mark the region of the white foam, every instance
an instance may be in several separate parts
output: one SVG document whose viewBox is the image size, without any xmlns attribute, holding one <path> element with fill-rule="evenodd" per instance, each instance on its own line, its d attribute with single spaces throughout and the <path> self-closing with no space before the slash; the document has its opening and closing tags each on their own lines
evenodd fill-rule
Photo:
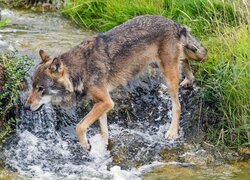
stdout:
<svg viewBox="0 0 250 180">
<path fill-rule="evenodd" d="M 106 171 L 107 169 L 107 164 L 112 162 L 112 156 L 111 158 L 110 153 L 107 149 L 107 146 L 105 142 L 105 141 L 100 134 L 96 134 L 96 135 L 90 138 L 91 150 L 89 153 L 89 155 L 93 160 L 93 162 L 91 162 L 91 166 L 95 168 L 95 167 L 99 169 L 99 170 Z"/>
<path fill-rule="evenodd" d="M 132 172 L 134 171 L 129 171 L 121 170 L 121 167 L 117 166 L 112 166 L 114 167 L 110 168 L 110 171 L 113 178 L 113 180 L 126 180 L 131 179 L 135 180 L 139 180 L 141 179 Z"/>
<path fill-rule="evenodd" d="M 28 144 L 31 146 L 36 146 L 38 142 L 38 138 L 30 132 L 27 130 L 24 131 L 24 132 L 19 135 L 19 136 L 21 140 L 20 139 L 19 143 L 23 143 Z"/>
<path fill-rule="evenodd" d="M 8 43 L 5 41 L 0 40 L 0 46 L 7 46 Z M 1 39 L 1 35 L 0 37 Z"/>
<path fill-rule="evenodd" d="M 5 18 L 14 17 L 15 16 L 14 12 L 6 9 L 3 9 L 1 12 L 2 17 L 7 17 Z"/>
</svg>

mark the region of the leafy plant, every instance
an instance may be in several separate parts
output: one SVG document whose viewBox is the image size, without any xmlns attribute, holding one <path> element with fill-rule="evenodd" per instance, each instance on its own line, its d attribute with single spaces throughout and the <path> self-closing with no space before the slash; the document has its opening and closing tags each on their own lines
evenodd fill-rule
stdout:
<svg viewBox="0 0 250 180">
<path fill-rule="evenodd" d="M 17 121 L 17 119 L 15 109 L 17 106 L 19 102 L 20 94 L 20 90 L 25 76 L 29 68 L 32 64 L 32 62 L 30 58 L 26 55 L 19 57 L 17 55 L 17 51 L 11 52 L 12 51 L 7 51 L 7 52 L 0 54 L 0 63 L 2 67 L 1 77 L 1 86 L 2 86 L 0 90 L 0 127 L 1 131 L 0 136 L 0 141 L 3 141 L 7 134 L 8 134 L 13 131 L 13 126 Z"/>
</svg>

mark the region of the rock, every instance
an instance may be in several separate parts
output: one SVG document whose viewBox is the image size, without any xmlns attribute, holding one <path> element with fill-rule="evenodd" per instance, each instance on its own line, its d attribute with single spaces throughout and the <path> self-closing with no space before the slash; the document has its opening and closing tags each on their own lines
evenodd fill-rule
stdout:
<svg viewBox="0 0 250 180">
<path fill-rule="evenodd" d="M 147 122 L 150 124 L 165 124 L 171 122 L 172 111 L 171 100 L 168 94 L 166 84 L 158 68 L 150 68 L 148 72 L 137 79 L 136 79 L 131 82 L 126 86 L 119 88 L 112 93 L 112 99 L 114 100 L 115 106 L 113 110 L 109 114 L 109 120 L 115 120 L 117 118 L 121 119 L 125 119 L 125 124 L 132 128 L 137 124 L 134 122 L 141 121 Z M 179 97 L 182 107 L 182 111 L 180 123 L 180 126 L 184 128 L 186 138 L 192 138 L 200 141 L 203 137 L 203 118 L 207 116 L 208 110 L 202 102 L 200 88 L 195 87 L 193 88 L 179 88 Z"/>
</svg>

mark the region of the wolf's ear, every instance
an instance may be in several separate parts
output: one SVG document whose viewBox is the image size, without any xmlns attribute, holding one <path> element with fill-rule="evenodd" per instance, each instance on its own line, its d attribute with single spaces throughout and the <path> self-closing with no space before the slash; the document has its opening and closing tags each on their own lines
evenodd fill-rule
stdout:
<svg viewBox="0 0 250 180">
<path fill-rule="evenodd" d="M 188 34 L 191 33 L 191 28 L 190 28 L 187 26 L 183 25 L 183 27 L 182 25 L 178 35 L 180 36 L 178 37 L 183 37 L 181 36 L 187 37 Z"/>
<path fill-rule="evenodd" d="M 180 32 L 180 35 L 183 35 L 185 38 L 187 35 L 187 28 L 185 27 L 183 27 Z"/>
<path fill-rule="evenodd" d="M 43 62 L 45 63 L 50 60 L 50 58 L 48 54 L 43 50 L 41 50 L 40 49 L 39 54 Z"/>
<path fill-rule="evenodd" d="M 49 69 L 53 72 L 62 72 L 63 70 L 63 61 L 62 60 L 58 58 L 54 58 L 51 64 Z"/>
</svg>

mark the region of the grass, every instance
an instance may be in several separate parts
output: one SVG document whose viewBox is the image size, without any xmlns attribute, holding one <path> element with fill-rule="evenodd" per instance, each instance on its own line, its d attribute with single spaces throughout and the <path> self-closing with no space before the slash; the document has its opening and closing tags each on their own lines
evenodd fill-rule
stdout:
<svg viewBox="0 0 250 180">
<path fill-rule="evenodd" d="M 249 41 L 249 30 L 246 25 L 242 25 L 232 29 L 225 29 L 223 34 L 208 39 L 204 41 L 210 52 L 209 60 L 207 63 L 198 65 L 199 69 L 196 75 L 197 79 L 203 88 L 203 96 L 207 103 L 208 103 L 218 111 L 221 116 L 220 121 L 213 126 L 209 128 L 210 139 L 216 144 L 224 144 L 231 147 L 235 147 L 243 145 L 249 145 L 250 141 L 250 98 L 249 94 L 250 84 L 250 56 L 249 52 L 250 48 Z"/>
<path fill-rule="evenodd" d="M 196 70 L 196 78 L 203 90 L 202 91 L 204 100 L 218 112 L 219 116 L 219 122 L 208 127 L 208 140 L 218 145 L 225 145 L 231 147 L 238 147 L 246 145 L 250 145 L 250 99 L 249 93 L 250 85 L 250 42 L 249 5 L 247 1 L 237 0 L 233 1 L 227 0 L 191 0 L 187 1 L 177 0 L 82 0 L 76 0 L 72 1 L 67 1 L 66 6 L 61 12 L 79 25 L 86 28 L 90 28 L 97 31 L 106 31 L 117 25 L 118 25 L 137 15 L 150 14 L 156 14 L 165 16 L 188 26 L 191 27 L 194 35 L 201 39 L 209 51 L 209 58 L 208 62 L 201 64 L 193 63 Z"/>
<path fill-rule="evenodd" d="M 239 0 L 232 3 L 228 0 L 226 0 L 223 4 L 221 0 L 190 0 L 188 1 L 176 0 L 109 0 L 76 0 L 72 1 L 67 1 L 67 5 L 63 11 L 63 13 L 69 17 L 74 21 L 81 26 L 93 29 L 97 31 L 106 31 L 117 25 L 122 23 L 135 16 L 146 14 L 155 14 L 162 15 L 171 19 L 173 19 L 179 22 L 187 25 L 191 27 L 196 35 L 202 35 L 205 33 L 210 33 L 226 26 L 233 26 L 237 25 L 241 17 L 241 11 L 237 8 L 241 8 L 242 4 L 240 4 Z"/>
</svg>

